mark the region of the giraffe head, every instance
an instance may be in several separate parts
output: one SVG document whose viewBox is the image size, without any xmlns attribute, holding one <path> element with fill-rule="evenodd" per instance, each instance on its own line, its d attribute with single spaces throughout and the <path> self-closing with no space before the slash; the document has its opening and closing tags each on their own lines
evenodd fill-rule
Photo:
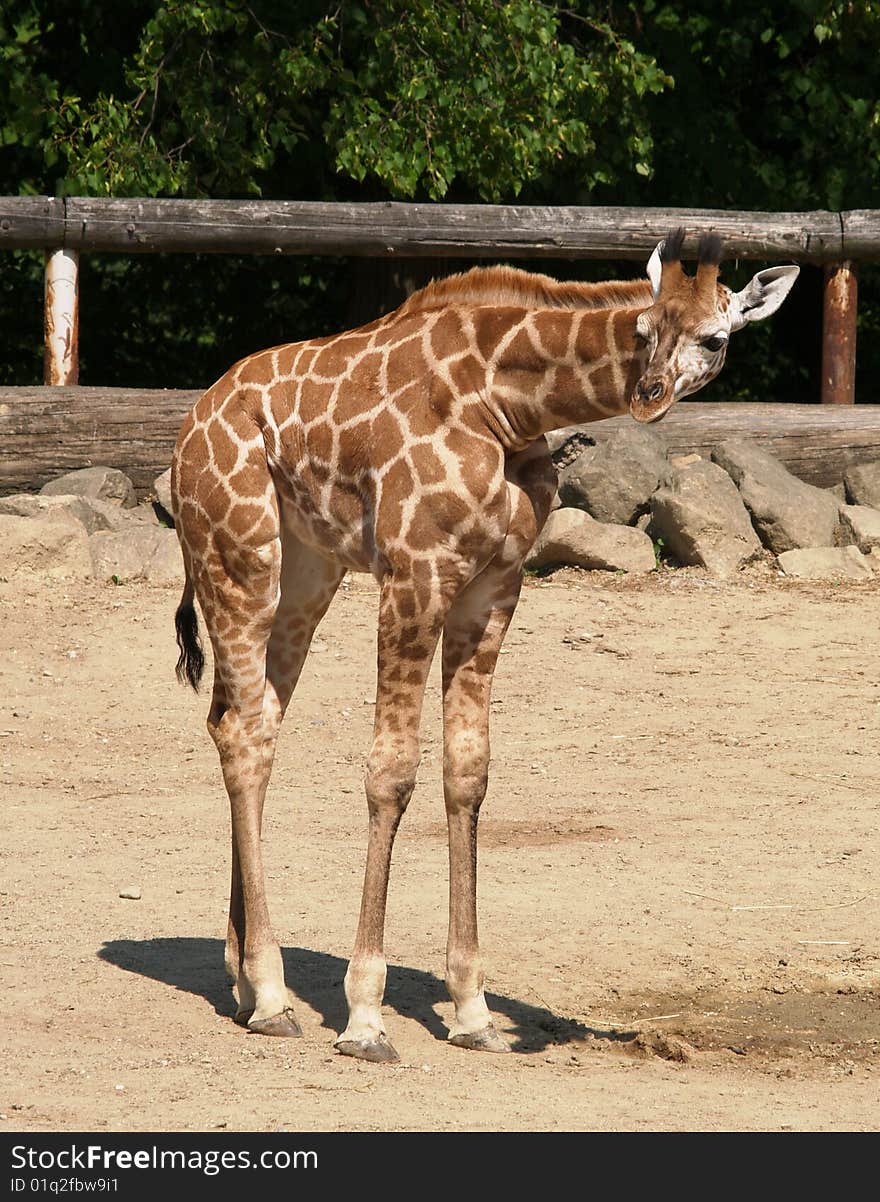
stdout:
<svg viewBox="0 0 880 1202">
<path fill-rule="evenodd" d="M 778 266 L 759 271 L 742 291 L 735 293 L 717 281 L 722 252 L 721 238 L 714 234 L 704 235 L 699 242 L 697 274 L 690 276 L 683 269 L 680 256 L 685 232 L 679 228 L 658 244 L 646 267 L 653 290 L 654 304 L 637 316 L 635 337 L 647 352 L 647 364 L 629 399 L 630 412 L 637 421 L 647 423 L 661 419 L 675 400 L 697 392 L 718 374 L 724 363 L 730 334 L 775 312 L 785 299 L 799 272 L 798 266 Z"/>
</svg>

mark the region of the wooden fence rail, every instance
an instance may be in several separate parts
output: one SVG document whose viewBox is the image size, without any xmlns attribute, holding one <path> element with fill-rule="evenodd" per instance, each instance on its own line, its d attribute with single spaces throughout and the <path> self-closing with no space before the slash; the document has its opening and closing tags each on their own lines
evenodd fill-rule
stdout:
<svg viewBox="0 0 880 1202">
<path fill-rule="evenodd" d="M 541 258 L 645 259 L 662 236 L 681 224 L 689 233 L 684 252 L 692 252 L 701 233 L 714 229 L 724 238 L 727 256 L 822 265 L 825 269 L 822 401 L 848 404 L 854 400 L 856 304 L 856 264 L 880 258 L 880 210 L 773 213 L 619 207 L 573 207 L 413 204 L 390 202 L 347 204 L 343 203 L 115 198 L 0 197 L 0 249 L 41 248 L 47 252 L 46 383 L 76 384 L 77 256 L 89 252 L 145 253 L 174 252 L 498 258 L 518 259 Z"/>
<path fill-rule="evenodd" d="M 168 467 L 181 421 L 200 395 L 200 390 L 166 390 L 37 386 L 0 389 L 0 494 L 34 490 L 64 472 L 90 465 L 108 465 L 125 470 L 142 496 L 150 493 L 156 476 Z M 803 479 L 824 488 L 840 482 L 849 467 L 880 459 L 880 404 L 833 408 L 807 404 L 728 403 L 687 400 L 677 403 L 656 429 L 672 454 L 698 453 L 706 457 L 725 438 L 745 436 L 755 439 Z M 590 423 L 588 434 L 599 441 L 632 420 L 626 416 Z"/>
</svg>

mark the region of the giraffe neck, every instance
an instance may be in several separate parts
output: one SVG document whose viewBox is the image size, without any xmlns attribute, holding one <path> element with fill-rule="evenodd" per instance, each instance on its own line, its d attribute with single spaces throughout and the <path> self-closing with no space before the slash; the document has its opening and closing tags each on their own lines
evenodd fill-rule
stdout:
<svg viewBox="0 0 880 1202">
<path fill-rule="evenodd" d="M 593 311 L 567 310 L 511 313 L 509 323 L 502 324 L 491 356 L 484 402 L 489 423 L 507 450 L 517 451 L 548 431 L 570 425 L 581 424 L 625 413 L 634 385 L 647 366 L 648 351 L 633 336 L 640 307 Z"/>
</svg>

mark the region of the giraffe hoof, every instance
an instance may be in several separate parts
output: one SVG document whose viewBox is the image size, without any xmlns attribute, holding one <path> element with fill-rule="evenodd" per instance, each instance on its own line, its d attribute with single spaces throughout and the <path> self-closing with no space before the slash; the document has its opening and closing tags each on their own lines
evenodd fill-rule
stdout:
<svg viewBox="0 0 880 1202">
<path fill-rule="evenodd" d="M 385 1035 L 381 1034 L 374 1040 L 338 1040 L 335 1044 L 336 1050 L 341 1054 L 376 1063 L 395 1063 L 399 1061 L 399 1056 Z"/>
<path fill-rule="evenodd" d="M 247 1027 L 254 1012 L 253 1009 L 238 1010 L 234 1016 L 235 1023 L 243 1027 Z"/>
<path fill-rule="evenodd" d="M 286 1008 L 281 1013 L 266 1019 L 256 1020 L 251 1019 L 247 1024 L 249 1031 L 262 1035 L 281 1037 L 300 1037 L 302 1032 L 292 1009 Z"/>
<path fill-rule="evenodd" d="M 491 1024 L 477 1032 L 470 1033 L 464 1032 L 449 1036 L 449 1042 L 457 1047 L 496 1053 L 507 1053 L 511 1051 L 509 1044 L 497 1031 Z"/>
</svg>

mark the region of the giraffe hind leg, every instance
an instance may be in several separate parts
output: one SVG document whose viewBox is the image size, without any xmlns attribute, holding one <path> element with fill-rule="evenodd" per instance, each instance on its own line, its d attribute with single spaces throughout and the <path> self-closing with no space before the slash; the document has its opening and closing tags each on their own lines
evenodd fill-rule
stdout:
<svg viewBox="0 0 880 1202">
<path fill-rule="evenodd" d="M 344 574 L 344 567 L 307 547 L 286 531 L 282 531 L 282 560 L 279 599 L 266 652 L 266 677 L 263 710 L 264 722 L 268 725 L 263 735 L 271 740 L 272 756 L 280 726 L 299 678 L 313 634 L 335 593 Z M 227 973 L 233 983 L 239 1007 L 238 1020 L 263 1033 L 272 1034 L 296 1034 L 286 1028 L 294 1022 L 289 1006 L 279 1021 L 267 1029 L 252 1020 L 252 1013 L 243 1003 L 238 986 L 245 940 L 245 918 L 241 874 L 237 847 L 233 836 L 232 847 L 232 873 L 229 917 L 225 955 Z M 219 716 L 226 708 L 221 682 L 215 682 L 215 698 L 211 711 Z"/>
<path fill-rule="evenodd" d="M 478 943 L 476 892 L 478 814 L 487 789 L 489 760 L 489 706 L 492 680 L 499 652 L 522 588 L 518 562 L 491 564 L 460 594 L 446 619 L 443 640 L 444 791 L 449 839 L 449 925 L 446 974 L 447 986 L 455 1006 L 455 1018 L 449 1033 L 449 1042 L 458 1047 L 500 1053 L 510 1052 L 509 1044 L 496 1030 L 484 996 L 484 975 Z"/>
</svg>

